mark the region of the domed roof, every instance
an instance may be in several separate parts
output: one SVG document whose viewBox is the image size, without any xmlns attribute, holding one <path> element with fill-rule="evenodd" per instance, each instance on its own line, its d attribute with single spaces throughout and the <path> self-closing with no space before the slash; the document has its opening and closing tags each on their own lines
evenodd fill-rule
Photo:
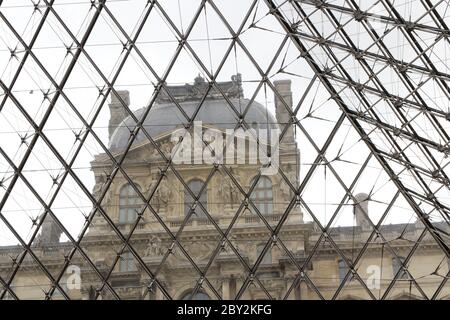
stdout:
<svg viewBox="0 0 450 320">
<path fill-rule="evenodd" d="M 167 102 L 157 103 L 152 107 L 143 124 L 145 129 L 154 140 L 162 134 L 167 133 L 175 129 L 181 127 L 188 122 L 175 104 Z M 217 99 L 206 99 L 203 103 L 198 113 L 195 118 L 195 121 L 202 121 L 202 125 L 208 125 L 216 127 L 222 130 L 230 129 L 234 129 L 238 122 L 238 117 L 226 100 Z M 256 102 L 252 102 L 244 119 L 247 124 L 253 128 L 268 129 L 266 128 L 279 129 L 277 122 L 273 115 L 263 106 Z M 112 149 L 121 149 L 126 147 L 130 137 L 130 130 L 134 129 L 136 125 L 135 121 L 128 115 L 120 124 L 113 133 L 108 146 Z M 194 114 L 201 100 L 190 100 L 180 102 L 181 109 L 190 117 Z M 230 98 L 229 100 L 237 110 L 243 112 L 251 101 L 247 99 Z M 134 141 L 134 145 L 147 139 L 143 132 L 140 130 Z M 133 112 L 137 119 L 140 119 L 145 111 L 145 107 Z"/>
</svg>

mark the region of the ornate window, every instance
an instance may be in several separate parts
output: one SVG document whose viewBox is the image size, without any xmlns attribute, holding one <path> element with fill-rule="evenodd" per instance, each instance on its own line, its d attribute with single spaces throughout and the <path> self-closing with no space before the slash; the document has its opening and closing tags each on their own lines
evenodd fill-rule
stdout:
<svg viewBox="0 0 450 320">
<path fill-rule="evenodd" d="M 132 223 L 136 219 L 138 211 L 142 209 L 143 202 L 130 184 L 127 184 L 121 188 L 119 198 L 119 223 L 124 224 L 128 223 Z M 141 189 L 137 184 L 136 186 L 140 191 Z"/>
<path fill-rule="evenodd" d="M 273 193 L 272 184 L 271 180 L 267 177 L 261 176 L 257 184 L 251 193 L 250 198 L 254 204 L 261 214 L 266 215 L 273 213 Z M 253 178 L 252 185 L 254 181 Z"/>
<path fill-rule="evenodd" d="M 339 261 L 338 259 L 338 265 L 339 281 L 342 282 L 349 271 L 350 270 L 348 266 L 344 260 L 340 259 Z M 347 279 L 347 281 L 351 281 L 356 280 L 352 272 Z"/>
<path fill-rule="evenodd" d="M 198 196 L 200 192 L 203 187 L 203 180 L 195 179 L 188 182 L 188 186 L 195 196 Z M 187 190 L 185 190 L 184 197 L 184 211 L 185 215 L 188 215 L 194 203 L 194 199 Z M 199 197 L 199 203 L 201 203 L 206 210 L 207 208 L 207 192 L 205 188 Z M 198 204 L 195 208 L 195 213 L 197 217 L 204 217 L 206 216 L 203 210 L 202 210 Z"/>
<path fill-rule="evenodd" d="M 182 300 L 210 300 L 210 298 L 206 293 L 202 292 L 198 292 L 194 294 L 193 293 L 192 291 L 191 291 L 182 296 Z"/>
<path fill-rule="evenodd" d="M 137 269 L 134 257 L 130 251 L 124 251 L 121 256 L 120 258 L 119 269 L 120 272 L 127 272 L 136 271 Z"/>
</svg>

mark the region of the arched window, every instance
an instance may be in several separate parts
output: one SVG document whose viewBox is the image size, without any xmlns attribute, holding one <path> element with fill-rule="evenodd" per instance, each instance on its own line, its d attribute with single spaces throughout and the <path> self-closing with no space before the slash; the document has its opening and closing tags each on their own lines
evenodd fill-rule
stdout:
<svg viewBox="0 0 450 320">
<path fill-rule="evenodd" d="M 203 187 L 204 182 L 198 179 L 194 179 L 187 183 L 189 188 L 195 196 L 198 196 L 200 192 Z M 187 190 L 185 190 L 184 197 L 184 212 L 186 216 L 191 209 L 194 203 L 194 199 Z M 198 201 L 202 204 L 205 209 L 207 209 L 207 193 L 206 188 L 202 191 Z M 202 210 L 198 204 L 195 208 L 195 213 L 197 217 L 204 217 L 206 216 L 203 210 Z"/>
<path fill-rule="evenodd" d="M 182 297 L 182 300 L 210 300 L 210 298 L 206 293 L 200 292 L 195 293 L 194 295 L 192 291 L 187 293 Z"/>
<path fill-rule="evenodd" d="M 250 198 L 260 213 L 264 215 L 273 214 L 273 195 L 272 184 L 271 180 L 267 177 L 261 176 L 257 184 L 251 193 Z M 251 186 L 254 182 L 253 179 Z"/>
<path fill-rule="evenodd" d="M 137 218 L 137 212 L 142 209 L 143 202 L 142 201 L 136 192 L 129 183 L 121 188 L 120 192 L 119 201 L 119 223 L 124 224 L 128 223 L 132 223 Z M 137 184 L 136 187 L 141 190 Z"/>
</svg>

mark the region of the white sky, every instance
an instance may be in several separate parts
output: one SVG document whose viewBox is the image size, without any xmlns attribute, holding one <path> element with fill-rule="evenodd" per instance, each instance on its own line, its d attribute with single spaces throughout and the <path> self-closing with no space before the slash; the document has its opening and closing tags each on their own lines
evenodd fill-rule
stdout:
<svg viewBox="0 0 450 320">
<path fill-rule="evenodd" d="M 284 32 L 272 16 L 266 16 L 267 8 L 261 0 L 251 16 L 239 38 L 263 70 L 266 70 L 284 38 Z M 230 33 L 209 5 L 201 14 L 187 41 L 208 69 L 216 70 L 231 41 Z M 156 72 L 161 76 L 172 58 L 179 42 L 159 12 L 153 11 L 136 44 Z M 318 146 L 322 146 L 340 115 L 338 108 L 317 80 L 300 109 L 298 117 Z M 109 80 L 117 69 L 117 64 L 123 55 L 123 44 L 125 40 L 106 13 L 102 13 L 84 48 Z M 40 62 L 59 83 L 72 57 L 66 54 L 66 49 L 72 42 L 55 17 L 51 13 L 36 42 L 33 50 Z M 72 103 L 89 123 L 100 102 L 97 87 L 103 87 L 104 83 L 83 54 L 65 86 L 65 92 Z M 335 161 L 333 166 L 348 186 L 369 153 L 348 122 L 345 120 L 327 154 L 329 161 L 340 154 L 340 159 L 349 162 Z M 12 92 L 37 123 L 40 122 L 48 104 L 44 101 L 42 91 L 51 87 L 50 83 L 30 56 Z M 316 172 L 304 192 L 303 198 L 322 222 L 327 222 L 342 198 L 343 192 L 331 172 L 322 166 Z M 76 146 L 74 133 L 83 129 L 83 125 L 61 96 L 43 131 L 66 160 L 70 159 Z M 295 107 L 314 75 L 291 42 L 287 41 L 269 75 L 270 80 L 291 79 Z M 145 106 L 152 95 L 155 78 L 146 68 L 142 60 L 133 52 L 128 59 L 115 85 L 116 90 L 130 90 L 132 111 Z M 23 183 L 19 179 L 1 212 L 25 240 L 29 239 L 33 219 L 42 212 L 42 207 Z M 51 176 L 56 177 L 63 172 L 61 165 L 40 139 L 24 168 L 23 173 L 47 202 L 55 191 Z M 75 239 L 84 221 L 83 215 L 90 211 L 91 203 L 70 177 L 51 207 Z M 9 99 L 0 113 L 0 145 L 18 166 L 27 147 L 19 139 L 34 131 Z M 355 194 L 360 192 L 373 193 L 369 208 L 371 218 L 376 223 L 396 190 L 373 157 L 354 189 Z M 245 99 L 252 96 L 261 77 L 241 47 L 237 46 L 231 51 L 216 81 L 229 81 L 233 74 L 242 73 Z M 0 10 L 28 44 L 41 16 L 30 5 L 31 1 L 3 1 Z M 79 40 L 92 16 L 89 1 L 56 1 L 55 9 Z M 11 57 L 9 50 L 21 46 L 4 23 L 0 21 L 0 75 L 3 82 L 8 86 L 20 62 Z M 145 1 L 108 1 L 108 7 L 128 34 L 133 35 L 144 10 Z M 182 84 L 190 82 L 200 73 L 207 78 L 189 51 L 183 49 L 167 79 L 167 84 Z M 91 136 L 86 142 L 73 166 L 74 170 L 88 189 L 92 190 L 95 181 L 89 167 L 94 155 L 103 151 Z M 162 5 L 179 29 L 185 32 L 200 1 L 161 1 Z M 236 31 L 252 1 L 216 1 L 217 5 Z M 301 182 L 317 154 L 302 133 L 297 130 L 297 139 L 301 154 Z M 413 212 L 401 197 L 384 223 L 414 222 Z M 106 104 L 94 125 L 95 131 L 107 146 L 109 111 Z M 268 87 L 263 87 L 255 99 L 274 115 L 274 95 Z M 351 206 L 345 206 L 333 225 L 351 225 L 353 221 Z M 0 176 L 7 188 L 13 172 L 4 159 L 0 157 Z M 0 244 L 17 243 L 0 221 Z M 348 64 L 349 72 L 359 74 L 360 70 Z M 17 51 L 19 61 L 23 56 L 23 51 Z M 252 21 L 260 28 L 249 28 Z M 5 195 L 5 190 L 0 188 L 0 198 Z M 311 110 L 314 117 L 304 118 Z M 414 13 L 408 5 L 404 11 Z M 395 52 L 405 50 L 392 46 Z M 304 212 L 306 221 L 309 216 Z M 286 73 L 280 73 L 282 67 Z"/>
</svg>

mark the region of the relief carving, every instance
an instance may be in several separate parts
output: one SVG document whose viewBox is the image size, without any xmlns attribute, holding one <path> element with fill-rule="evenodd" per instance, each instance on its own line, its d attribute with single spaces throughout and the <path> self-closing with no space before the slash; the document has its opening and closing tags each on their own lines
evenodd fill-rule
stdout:
<svg viewBox="0 0 450 320">
<path fill-rule="evenodd" d="M 168 182 L 167 177 L 164 177 L 160 182 L 154 194 L 152 199 L 152 203 L 156 205 L 158 209 L 162 206 L 166 206 L 169 202 L 170 203 L 174 195 L 173 188 L 171 188 Z M 151 185 L 150 189 L 150 193 L 155 187 L 155 186 L 158 182 L 158 180 L 154 180 Z"/>
<path fill-rule="evenodd" d="M 165 251 L 163 247 L 162 246 L 162 240 L 155 236 L 153 236 L 151 240 L 148 243 L 147 247 L 145 251 L 145 257 L 160 256 L 164 255 Z"/>
<path fill-rule="evenodd" d="M 230 205 L 236 204 L 240 202 L 240 192 L 238 188 L 230 178 L 226 175 L 222 178 L 222 183 L 221 183 L 219 188 L 219 192 L 224 202 L 224 204 L 232 204 Z M 230 169 L 230 173 L 234 176 L 238 183 L 240 182 L 239 176 L 237 173 L 233 173 L 233 171 L 231 167 Z"/>
</svg>

